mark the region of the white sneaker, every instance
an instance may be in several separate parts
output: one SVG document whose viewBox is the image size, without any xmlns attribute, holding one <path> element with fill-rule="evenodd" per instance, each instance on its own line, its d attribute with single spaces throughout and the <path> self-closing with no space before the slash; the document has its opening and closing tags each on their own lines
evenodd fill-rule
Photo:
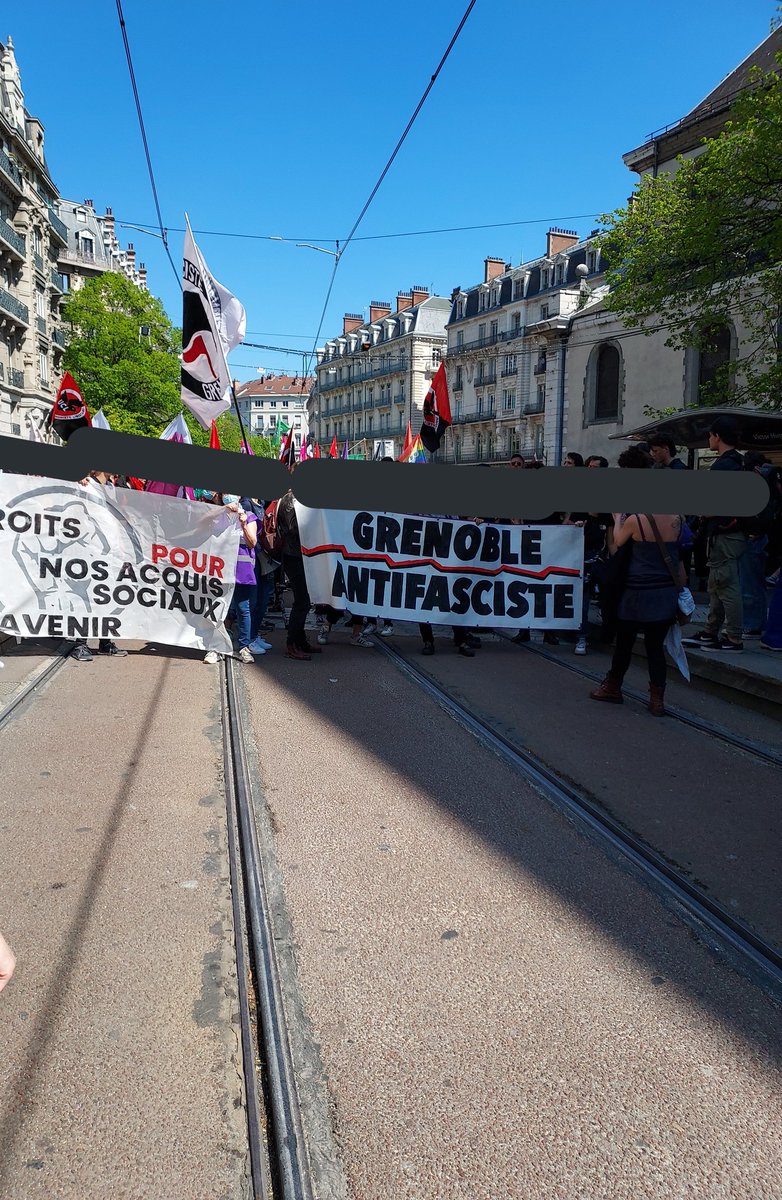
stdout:
<svg viewBox="0 0 782 1200">
<path fill-rule="evenodd" d="M 393 635 L 394 631 L 394 627 L 391 622 L 387 622 L 379 632 L 380 636 L 384 636 L 384 637 Z"/>
<path fill-rule="evenodd" d="M 362 634 L 360 634 L 351 639 L 351 645 L 362 647 L 373 647 L 373 642 L 367 637 Z"/>
<path fill-rule="evenodd" d="M 249 648 L 245 646 L 238 652 L 238 657 L 242 663 L 248 664 L 254 662 L 254 658 Z"/>
<path fill-rule="evenodd" d="M 579 637 L 574 648 L 574 653 L 577 655 L 587 655 L 587 640 L 583 637 Z"/>
<path fill-rule="evenodd" d="M 377 626 L 376 622 L 368 622 L 364 628 L 363 633 L 368 635 L 377 633 Z"/>
<path fill-rule="evenodd" d="M 327 645 L 331 626 L 325 625 L 318 631 L 316 640 L 319 645 Z"/>
<path fill-rule="evenodd" d="M 249 649 L 252 655 L 256 655 L 257 654 L 262 655 L 266 653 L 267 649 L 271 649 L 271 645 L 259 638 L 249 644 Z"/>
<path fill-rule="evenodd" d="M 213 665 L 219 663 L 219 657 L 218 653 L 212 650 L 206 653 L 203 661 L 207 664 Z"/>
</svg>

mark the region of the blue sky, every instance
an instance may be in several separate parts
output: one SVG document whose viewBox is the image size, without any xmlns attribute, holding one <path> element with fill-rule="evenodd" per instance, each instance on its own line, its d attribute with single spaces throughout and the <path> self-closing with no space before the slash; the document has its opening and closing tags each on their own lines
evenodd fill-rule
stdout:
<svg viewBox="0 0 782 1200">
<path fill-rule="evenodd" d="M 625 203 L 634 183 L 620 156 L 693 107 L 768 34 L 774 0 L 579 0 L 544 5 L 521 0 L 480 0 L 357 236 L 506 222 L 538 222 L 500 229 L 354 242 L 341 261 L 320 341 L 342 330 L 342 317 L 420 283 L 443 295 L 479 280 L 487 254 L 515 262 L 540 254 L 550 221 L 589 234 L 599 214 Z M 466 0 L 427 0 L 426 4 L 366 5 L 329 0 L 216 5 L 210 0 L 122 0 L 166 228 L 181 227 L 186 209 L 194 229 L 307 239 L 332 248 L 350 229 L 431 76 L 466 6 Z M 155 224 L 155 214 L 114 2 L 107 0 L 67 12 L 52 0 L 7 13 L 1 37 L 13 36 L 28 109 L 45 124 L 48 165 L 62 196 L 93 199 L 99 212 L 111 205 L 119 222 Z M 326 255 L 285 243 L 204 235 L 196 236 L 211 271 L 245 303 L 252 340 L 311 350 L 333 261 Z M 132 241 L 149 271 L 149 285 L 178 325 L 182 319 L 177 282 L 158 240 L 137 231 L 119 229 L 122 244 Z M 230 357 L 237 379 L 255 378 L 256 367 L 296 371 L 300 359 L 241 347 Z M 181 262 L 182 234 L 170 233 L 174 262 Z"/>
</svg>

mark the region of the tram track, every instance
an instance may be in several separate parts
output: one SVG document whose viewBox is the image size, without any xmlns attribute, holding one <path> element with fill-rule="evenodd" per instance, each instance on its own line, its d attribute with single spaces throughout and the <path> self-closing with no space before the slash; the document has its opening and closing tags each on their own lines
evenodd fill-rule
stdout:
<svg viewBox="0 0 782 1200">
<path fill-rule="evenodd" d="M 491 726 L 464 703 L 455 699 L 425 671 L 411 662 L 396 648 L 377 637 L 376 647 L 393 662 L 403 675 L 412 681 L 479 742 L 499 756 L 558 809 L 586 829 L 599 844 L 616 852 L 662 897 L 674 906 L 713 948 L 719 949 L 778 1000 L 782 1000 L 782 953 L 690 880 L 664 857 L 598 805 L 588 794 L 561 777 L 547 764 Z"/>
<path fill-rule="evenodd" d="M 2 729 L 19 707 L 35 692 L 53 679 L 67 661 L 73 644 L 69 642 L 63 642 L 53 654 L 49 656 L 49 661 L 44 663 L 30 674 L 12 696 L 0 708 L 0 729 Z"/>
<path fill-rule="evenodd" d="M 228 820 L 228 838 L 241 1016 L 242 1051 L 245 1079 L 252 1185 L 255 1200 L 314 1200 L 291 1047 L 289 1040 L 279 965 L 275 949 L 268 891 L 255 817 L 253 789 L 237 674 L 232 659 L 224 658 L 221 667 L 223 741 Z"/>
<path fill-rule="evenodd" d="M 665 707 L 667 715 L 685 725 L 768 764 L 782 767 L 782 753 L 765 743 L 746 738 L 723 726 L 674 705 L 666 698 Z M 568 661 L 557 655 L 547 651 L 541 646 L 526 643 L 518 647 L 519 650 L 529 652 L 589 681 L 600 682 L 606 671 L 594 671 L 580 664 Z M 625 696 L 645 706 L 649 700 L 646 694 L 623 683 L 622 690 Z M 495 637 L 512 644 L 511 636 L 495 629 Z"/>
</svg>

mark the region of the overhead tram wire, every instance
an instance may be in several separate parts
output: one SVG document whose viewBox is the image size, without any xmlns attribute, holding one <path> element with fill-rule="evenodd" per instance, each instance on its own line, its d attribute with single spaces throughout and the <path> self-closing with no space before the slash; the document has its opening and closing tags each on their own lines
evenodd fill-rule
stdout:
<svg viewBox="0 0 782 1200">
<path fill-rule="evenodd" d="M 162 242 L 178 284 L 181 288 L 182 284 L 180 272 L 174 262 L 168 245 L 167 232 L 163 225 L 162 216 L 141 105 L 123 11 L 121 0 L 116 0 L 117 11 L 136 108 L 137 116 L 143 144 L 158 222 L 158 226 Z"/>
<path fill-rule="evenodd" d="M 320 319 L 313 346 L 304 374 L 308 375 L 314 361 L 318 343 L 340 261 L 355 235 L 358 228 L 409 133 L 451 52 L 477 0 L 470 1 L 438 65 L 394 149 L 341 248 L 337 241 L 334 264 L 328 286 Z"/>
<path fill-rule="evenodd" d="M 543 225 L 581 220 L 598 220 L 602 214 L 597 212 L 580 214 L 559 215 L 521 220 L 419 230 L 356 236 L 351 240 L 355 243 L 379 240 L 400 239 L 414 237 L 509 228 L 536 225 Z M 277 235 L 264 235 L 235 231 L 194 229 L 192 233 L 202 236 L 209 236 L 247 240 L 270 241 L 286 244 L 295 244 L 303 242 L 336 242 L 335 237 L 315 236 L 284 237 Z M 149 222 L 137 222 L 117 221 L 118 226 L 124 228 L 155 228 Z M 170 227 L 169 232 L 185 232 L 184 227 Z"/>
</svg>

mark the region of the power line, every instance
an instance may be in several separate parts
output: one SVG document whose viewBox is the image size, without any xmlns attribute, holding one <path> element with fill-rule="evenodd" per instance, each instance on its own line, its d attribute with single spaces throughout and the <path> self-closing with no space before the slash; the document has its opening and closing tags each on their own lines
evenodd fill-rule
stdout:
<svg viewBox="0 0 782 1200">
<path fill-rule="evenodd" d="M 148 170 L 157 216 L 161 239 L 178 283 L 181 287 L 180 273 L 177 268 L 171 255 L 167 239 L 167 232 L 163 225 L 162 217 L 156 184 L 138 90 L 122 7 L 121 0 L 116 0 L 116 4 L 119 21 L 136 109 Z"/>
<path fill-rule="evenodd" d="M 477 0 L 470 0 L 457 28 L 409 121 L 356 220 L 341 249 L 337 241 L 334 265 L 327 289 L 326 296 L 313 346 L 306 369 L 308 374 L 312 366 L 336 275 L 341 259 L 354 237 L 358 228 L 411 129 L 453 48 Z"/>
<path fill-rule="evenodd" d="M 560 215 L 514 221 L 464 225 L 456 227 L 448 227 L 357 236 L 352 239 L 353 243 L 380 240 L 398 239 L 454 233 L 488 230 L 550 224 L 600 218 L 602 214 L 597 212 L 580 214 Z M 195 229 L 193 233 L 199 236 L 210 236 L 245 240 L 270 241 L 286 244 L 296 244 L 301 242 L 336 241 L 334 237 L 314 236 L 284 237 L 276 235 L 263 235 L 236 231 Z M 128 222 L 118 221 L 117 226 L 124 228 L 154 228 L 153 224 L 142 222 Z M 184 228 L 169 227 L 169 232 L 185 232 Z"/>
</svg>

